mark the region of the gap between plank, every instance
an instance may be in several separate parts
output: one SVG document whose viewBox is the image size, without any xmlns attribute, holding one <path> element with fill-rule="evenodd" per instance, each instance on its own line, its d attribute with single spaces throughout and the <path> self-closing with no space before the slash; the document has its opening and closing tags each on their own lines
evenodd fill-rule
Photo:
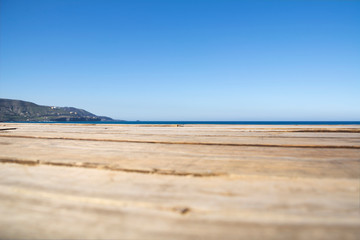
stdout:
<svg viewBox="0 0 360 240">
<path fill-rule="evenodd" d="M 206 173 L 192 172 L 180 172 L 173 170 L 168 170 L 158 169 L 154 168 L 150 170 L 141 169 L 137 169 L 123 168 L 115 166 L 110 166 L 105 164 L 85 162 L 65 163 L 67 162 L 55 162 L 39 160 L 24 160 L 5 158 L 0 158 L 0 163 L 8 163 L 26 165 L 32 166 L 43 165 L 57 166 L 70 167 L 89 168 L 96 169 L 102 169 L 106 170 L 126 172 L 146 174 L 170 175 L 175 176 L 180 176 L 203 177 L 210 177 L 225 176 L 228 174 L 222 173 L 218 173 L 210 172 Z"/>
<path fill-rule="evenodd" d="M 360 149 L 360 146 L 350 145 L 298 145 L 292 144 L 294 145 L 288 144 L 257 144 L 235 143 L 217 143 L 195 142 L 177 142 L 157 141 L 135 140 L 130 140 L 108 139 L 96 139 L 82 138 L 60 137 L 42 137 L 38 136 L 4 135 L 0 135 L 0 137 L 17 138 L 39 139 L 56 140 L 68 140 L 87 141 L 110 142 L 118 142 L 137 143 L 160 144 L 169 144 L 192 145 L 202 145 L 225 146 L 233 146 L 256 147 L 269 147 L 292 148 L 320 148 L 355 149 Z"/>
</svg>

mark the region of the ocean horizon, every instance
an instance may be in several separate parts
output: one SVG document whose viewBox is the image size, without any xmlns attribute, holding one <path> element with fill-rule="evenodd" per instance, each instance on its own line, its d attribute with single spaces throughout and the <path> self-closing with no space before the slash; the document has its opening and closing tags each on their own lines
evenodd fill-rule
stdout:
<svg viewBox="0 0 360 240">
<path fill-rule="evenodd" d="M 14 123 L 52 123 L 75 124 L 130 124 L 128 125 L 135 124 L 180 124 L 184 125 L 189 124 L 203 124 L 226 125 L 360 125 L 360 121 L 119 121 L 113 120 L 115 121 L 56 121 L 58 122 L 52 121 L 31 121 L 11 122 Z"/>
</svg>

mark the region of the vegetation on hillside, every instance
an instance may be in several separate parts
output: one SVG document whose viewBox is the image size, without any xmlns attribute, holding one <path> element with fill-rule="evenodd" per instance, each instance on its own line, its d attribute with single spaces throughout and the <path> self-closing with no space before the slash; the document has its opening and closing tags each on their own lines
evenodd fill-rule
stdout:
<svg viewBox="0 0 360 240">
<path fill-rule="evenodd" d="M 34 103 L 19 100 L 1 99 L 0 97 L 0 121 L 111 121 L 112 119 L 107 117 L 97 116 L 91 113 L 84 110 L 71 107 L 66 107 L 44 106 L 38 105 Z"/>
</svg>

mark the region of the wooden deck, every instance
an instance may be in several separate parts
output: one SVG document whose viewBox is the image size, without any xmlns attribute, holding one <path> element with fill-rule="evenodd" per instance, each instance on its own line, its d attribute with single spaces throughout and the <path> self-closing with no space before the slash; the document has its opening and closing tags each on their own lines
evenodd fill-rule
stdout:
<svg viewBox="0 0 360 240">
<path fill-rule="evenodd" d="M 55 239 L 262 239 L 359 239 L 360 233 L 360 126 L 339 126 L 191 125 L 140 125 L 42 124 L 0 123 L 0 239 Z"/>
</svg>

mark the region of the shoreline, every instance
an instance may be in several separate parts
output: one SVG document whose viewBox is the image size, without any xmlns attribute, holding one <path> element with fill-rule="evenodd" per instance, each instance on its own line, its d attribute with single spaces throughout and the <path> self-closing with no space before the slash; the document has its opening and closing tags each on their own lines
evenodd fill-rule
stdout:
<svg viewBox="0 0 360 240">
<path fill-rule="evenodd" d="M 63 124 L 87 124 L 85 123 L 92 124 L 115 124 L 134 125 L 132 124 L 144 125 L 149 124 L 153 125 L 160 124 L 158 125 L 167 124 L 194 125 L 237 125 L 241 126 L 246 125 L 269 125 L 273 126 L 280 125 L 306 125 L 304 126 L 313 125 L 317 126 L 322 125 L 360 125 L 360 121 L 123 121 L 125 120 L 118 121 L 65 121 L 64 122 L 58 121 L 48 121 L 50 122 L 43 121 L 39 122 L 33 121 L 7 122 L 0 122 L 1 123 L 34 123 L 45 124 L 49 123 L 50 124 L 54 123 Z"/>
</svg>

